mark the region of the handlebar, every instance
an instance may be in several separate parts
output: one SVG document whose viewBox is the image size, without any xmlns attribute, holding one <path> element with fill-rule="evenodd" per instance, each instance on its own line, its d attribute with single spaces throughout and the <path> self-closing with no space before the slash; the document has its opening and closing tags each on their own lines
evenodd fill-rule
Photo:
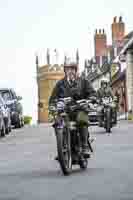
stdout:
<svg viewBox="0 0 133 200">
<path fill-rule="evenodd" d="M 56 103 L 56 104 L 55 108 L 54 106 L 51 107 L 50 105 L 49 110 L 52 112 L 58 111 L 60 112 L 64 110 L 70 110 L 72 111 L 77 109 L 81 109 L 86 107 L 86 109 L 88 105 L 89 107 L 89 103 L 93 103 L 95 100 L 95 102 L 97 101 L 96 97 L 89 97 L 89 99 L 84 99 L 76 100 L 76 102 L 73 98 L 69 97 L 64 97 L 66 98 L 59 98 L 57 102 L 61 102 L 63 102 L 60 104 L 64 103 L 64 106 L 58 108 L 57 104 L 59 103 Z"/>
</svg>

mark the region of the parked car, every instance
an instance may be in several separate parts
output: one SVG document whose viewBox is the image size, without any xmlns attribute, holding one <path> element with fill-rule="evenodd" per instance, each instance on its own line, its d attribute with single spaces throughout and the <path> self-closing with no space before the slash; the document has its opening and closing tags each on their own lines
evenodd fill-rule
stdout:
<svg viewBox="0 0 133 200">
<path fill-rule="evenodd" d="M 1 115 L 3 119 L 4 122 L 3 129 L 2 131 L 4 132 L 2 133 L 4 137 L 5 134 L 9 134 L 10 131 L 11 133 L 11 117 L 10 108 L 9 108 L 4 100 L 0 94 L 0 107 Z"/>
<path fill-rule="evenodd" d="M 23 98 L 21 96 L 17 96 L 14 90 L 10 88 L 2 88 L 1 90 L 0 88 L 0 93 L 8 106 L 10 108 L 11 118 L 11 123 L 14 127 L 15 125 L 15 128 L 22 128 L 20 127 L 24 126 L 23 112 L 23 108 L 21 102 L 20 104 L 20 100 Z"/>
<path fill-rule="evenodd" d="M 0 137 L 4 137 L 5 135 L 5 130 L 4 117 L 3 113 L 0 107 Z"/>
</svg>

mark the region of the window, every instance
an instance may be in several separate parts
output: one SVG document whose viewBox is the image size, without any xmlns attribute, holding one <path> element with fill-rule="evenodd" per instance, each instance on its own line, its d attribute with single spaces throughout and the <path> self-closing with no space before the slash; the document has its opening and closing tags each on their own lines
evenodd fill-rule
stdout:
<svg viewBox="0 0 133 200">
<path fill-rule="evenodd" d="M 13 99 L 17 99 L 16 93 L 12 90 L 11 91 L 12 97 Z"/>
</svg>

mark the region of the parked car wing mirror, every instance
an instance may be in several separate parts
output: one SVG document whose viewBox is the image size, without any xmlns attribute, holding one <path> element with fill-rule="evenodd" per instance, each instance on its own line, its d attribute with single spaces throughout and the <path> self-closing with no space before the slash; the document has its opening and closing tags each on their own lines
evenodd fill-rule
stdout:
<svg viewBox="0 0 133 200">
<path fill-rule="evenodd" d="M 7 109 L 8 105 L 7 107 L 7 104 L 4 104 L 4 108 Z"/>
<path fill-rule="evenodd" d="M 22 100 L 22 97 L 21 96 L 17 96 L 17 100 Z"/>
</svg>

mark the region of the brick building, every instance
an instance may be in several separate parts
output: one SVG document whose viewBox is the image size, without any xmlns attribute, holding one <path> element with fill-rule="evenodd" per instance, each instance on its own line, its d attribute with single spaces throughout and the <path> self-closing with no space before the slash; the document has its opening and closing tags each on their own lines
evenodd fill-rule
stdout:
<svg viewBox="0 0 133 200">
<path fill-rule="evenodd" d="M 112 60 L 110 59 L 114 59 L 119 53 L 123 45 L 123 39 L 125 35 L 125 23 L 123 21 L 121 16 L 120 16 L 118 21 L 117 22 L 117 17 L 114 17 L 113 22 L 111 25 L 112 39 L 112 44 L 110 45 L 107 44 L 107 36 L 104 29 L 102 31 L 101 28 L 98 32 L 97 28 L 94 37 L 94 43 L 95 53 L 94 58 L 95 56 L 96 61 L 100 66 L 106 62 Z"/>
<path fill-rule="evenodd" d="M 122 114 L 126 113 L 127 114 L 131 109 L 133 112 L 133 31 L 132 31 L 126 35 L 125 34 L 125 25 L 123 21 L 122 22 L 122 17 L 119 17 L 119 18 L 118 22 L 116 17 L 115 16 L 112 25 L 111 23 L 112 39 L 112 44 L 110 45 L 109 46 L 106 42 L 107 35 L 106 37 L 105 31 L 101 32 L 102 31 L 96 31 L 94 38 L 95 42 L 94 44 L 95 46 L 95 61 L 93 64 L 95 63 L 95 68 L 96 68 L 95 72 L 92 72 L 91 67 L 92 69 L 92 65 L 91 63 L 86 61 L 85 63 L 89 63 L 89 66 L 85 65 L 86 71 L 88 72 L 87 75 L 88 79 L 92 82 L 93 85 L 97 90 L 100 86 L 100 81 L 102 77 L 107 77 L 110 79 L 110 83 L 114 92 L 114 94 L 119 96 L 119 113 Z"/>
</svg>

